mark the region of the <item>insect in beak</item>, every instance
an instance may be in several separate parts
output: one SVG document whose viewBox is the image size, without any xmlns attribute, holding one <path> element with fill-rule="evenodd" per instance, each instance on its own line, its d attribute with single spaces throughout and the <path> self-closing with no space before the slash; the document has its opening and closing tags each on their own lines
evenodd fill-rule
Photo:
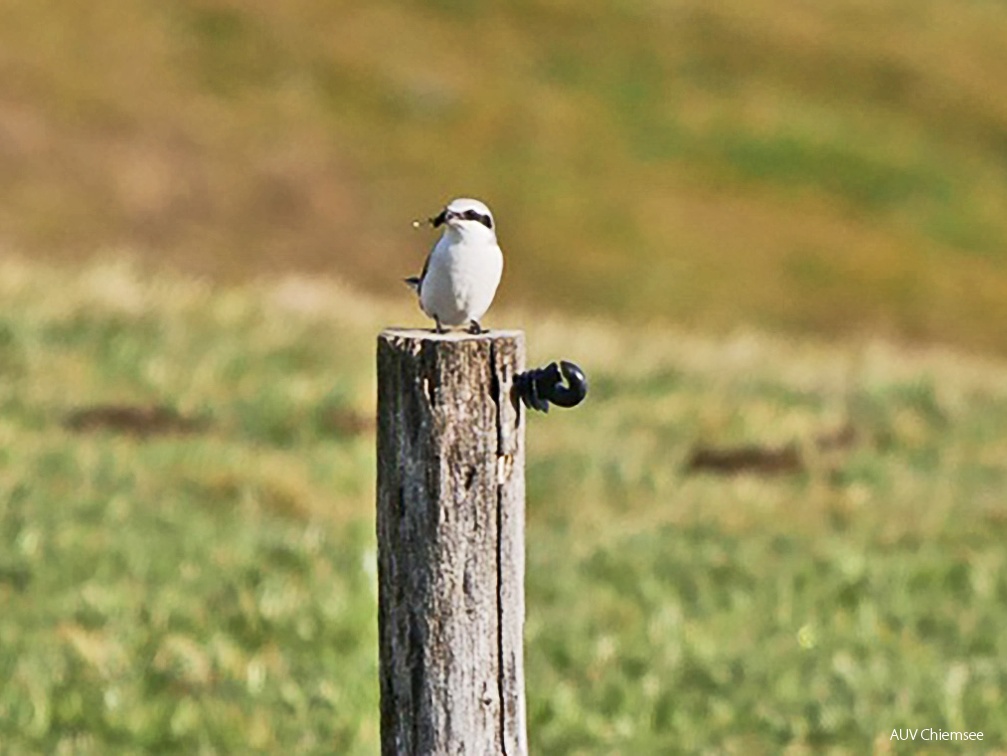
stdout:
<svg viewBox="0 0 1007 756">
<path fill-rule="evenodd" d="M 435 228 L 446 223 L 449 216 L 447 210 L 443 210 L 440 214 L 435 217 L 428 218 L 425 222 L 415 218 L 411 223 L 412 228 L 417 229 L 421 228 L 425 223 Z"/>
</svg>

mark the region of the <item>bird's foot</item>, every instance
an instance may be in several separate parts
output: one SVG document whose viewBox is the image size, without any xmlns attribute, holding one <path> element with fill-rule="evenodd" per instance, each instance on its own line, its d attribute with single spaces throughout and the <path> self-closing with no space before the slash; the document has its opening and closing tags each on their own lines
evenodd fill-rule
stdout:
<svg viewBox="0 0 1007 756">
<path fill-rule="evenodd" d="M 441 334 L 445 333 L 444 329 L 438 317 L 435 316 L 435 331 L 437 334 Z"/>
<path fill-rule="evenodd" d="M 488 330 L 482 328 L 480 324 L 476 320 L 471 320 L 470 325 L 468 329 L 468 333 L 475 335 L 483 334 L 488 332 Z"/>
</svg>

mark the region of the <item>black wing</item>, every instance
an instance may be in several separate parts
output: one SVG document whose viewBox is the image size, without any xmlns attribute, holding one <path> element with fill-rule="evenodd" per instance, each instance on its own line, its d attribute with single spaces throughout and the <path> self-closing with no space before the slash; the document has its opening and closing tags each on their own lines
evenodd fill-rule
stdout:
<svg viewBox="0 0 1007 756">
<path fill-rule="evenodd" d="M 412 288 L 419 294 L 421 290 L 422 283 L 426 276 L 429 267 L 431 255 L 427 256 L 423 269 L 419 277 L 414 276 L 404 279 L 405 283 Z"/>
</svg>

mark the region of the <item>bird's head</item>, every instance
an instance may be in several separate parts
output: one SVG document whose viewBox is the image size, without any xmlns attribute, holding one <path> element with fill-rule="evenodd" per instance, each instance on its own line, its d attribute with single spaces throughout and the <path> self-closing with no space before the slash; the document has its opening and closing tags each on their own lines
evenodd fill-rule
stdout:
<svg viewBox="0 0 1007 756">
<path fill-rule="evenodd" d="M 475 235 L 495 238 L 495 223 L 491 212 L 487 206 L 479 200 L 467 198 L 453 199 L 436 217 L 429 219 L 434 228 L 446 225 L 449 231 L 453 231 L 461 235 Z"/>
</svg>

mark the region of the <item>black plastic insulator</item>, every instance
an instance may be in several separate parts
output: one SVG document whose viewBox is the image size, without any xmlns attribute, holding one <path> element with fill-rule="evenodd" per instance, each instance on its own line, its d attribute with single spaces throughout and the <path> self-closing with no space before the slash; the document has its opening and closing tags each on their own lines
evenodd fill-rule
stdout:
<svg viewBox="0 0 1007 756">
<path fill-rule="evenodd" d="M 583 401 L 586 396 L 588 388 L 588 381 L 582 369 L 574 363 L 567 361 L 559 361 L 542 368 L 529 370 L 516 376 L 514 380 L 514 391 L 528 408 L 548 413 L 550 403 L 565 408 L 574 407 Z"/>
</svg>

